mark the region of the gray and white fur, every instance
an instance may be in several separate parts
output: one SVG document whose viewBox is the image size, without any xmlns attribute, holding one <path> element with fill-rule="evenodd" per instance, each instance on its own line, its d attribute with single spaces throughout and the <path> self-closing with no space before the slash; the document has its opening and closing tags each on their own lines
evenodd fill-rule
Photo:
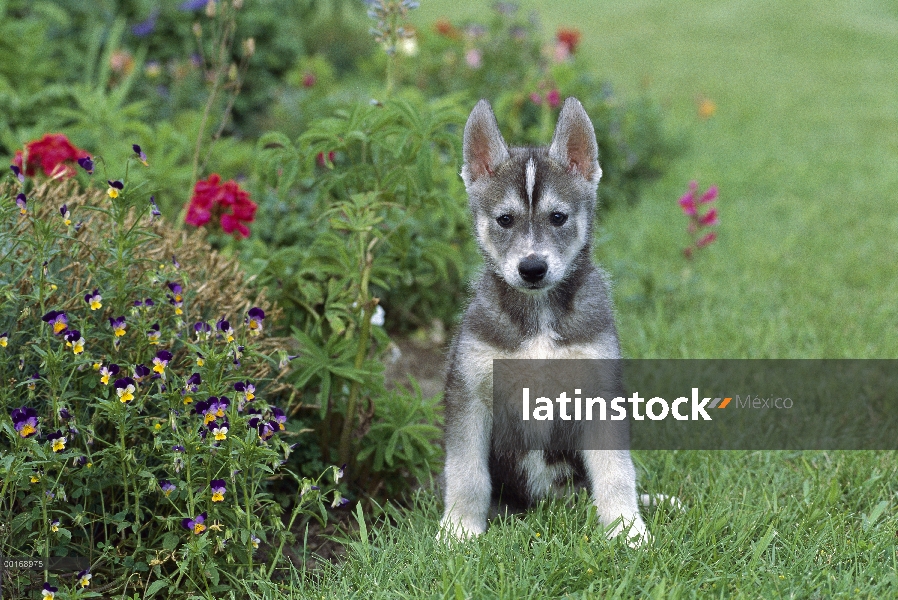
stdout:
<svg viewBox="0 0 898 600">
<path fill-rule="evenodd" d="M 601 174 L 593 125 L 579 101 L 569 97 L 563 105 L 550 147 L 507 147 L 488 101 L 480 100 L 470 115 L 464 131 L 464 164 L 461 174 L 469 196 L 475 234 L 486 263 L 450 351 L 445 403 L 446 413 L 444 491 L 445 511 L 440 523 L 440 537 L 447 540 L 467 538 L 485 532 L 491 500 L 500 495 L 502 503 L 525 508 L 550 495 L 557 485 L 573 477 L 585 483 L 610 538 L 624 532 L 633 546 L 650 539 L 638 507 L 635 470 L 628 450 L 585 450 L 562 452 L 536 450 L 496 451 L 493 428 L 492 395 L 492 360 L 497 359 L 612 359 L 621 357 L 606 275 L 592 263 L 591 246 L 597 187 Z"/>
</svg>

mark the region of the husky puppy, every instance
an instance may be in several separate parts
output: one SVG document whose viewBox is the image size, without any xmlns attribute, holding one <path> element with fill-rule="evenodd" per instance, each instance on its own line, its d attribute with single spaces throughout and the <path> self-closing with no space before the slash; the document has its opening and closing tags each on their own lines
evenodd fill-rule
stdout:
<svg viewBox="0 0 898 600">
<path fill-rule="evenodd" d="M 562 479 L 580 477 L 590 491 L 600 519 L 612 537 L 625 531 L 632 546 L 650 538 L 638 509 L 635 470 L 628 450 L 582 450 L 563 453 L 542 450 L 496 451 L 493 424 L 492 367 L 493 359 L 617 359 L 620 351 L 605 274 L 591 262 L 591 245 L 597 186 L 601 175 L 594 128 L 580 102 L 569 97 L 563 106 L 551 144 L 541 148 L 507 147 L 488 102 L 482 99 L 471 112 L 464 131 L 462 177 L 467 190 L 476 237 L 486 263 L 451 349 L 445 397 L 446 411 L 444 491 L 445 511 L 440 523 L 441 539 L 466 538 L 485 532 L 491 499 L 499 495 L 502 502 L 526 507 L 548 496 Z"/>
</svg>

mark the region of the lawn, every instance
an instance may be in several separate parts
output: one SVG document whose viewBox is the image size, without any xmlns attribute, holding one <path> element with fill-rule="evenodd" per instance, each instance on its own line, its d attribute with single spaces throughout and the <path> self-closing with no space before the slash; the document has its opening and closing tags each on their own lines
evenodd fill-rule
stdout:
<svg viewBox="0 0 898 600">
<path fill-rule="evenodd" d="M 618 2 L 584 0 L 561 3 L 522 2 L 522 11 L 538 7 L 547 31 L 572 25 L 584 32 L 580 51 L 592 58 L 622 96 L 645 90 L 663 105 L 672 131 L 682 136 L 684 148 L 671 169 L 646 191 L 638 204 L 603 212 L 597 254 L 614 279 L 620 334 L 627 357 L 892 358 L 898 354 L 895 261 L 898 238 L 898 97 L 893 69 L 898 62 L 898 5 L 884 0 L 835 0 L 831 2 L 754 0 L 715 2 L 698 0 Z M 434 543 L 440 505 L 428 492 L 417 495 L 413 511 L 393 511 L 389 524 L 369 522 L 342 565 L 325 568 L 297 594 L 312 597 L 661 597 L 897 597 L 898 463 L 891 452 L 637 452 L 641 491 L 677 495 L 686 504 L 683 513 L 660 507 L 644 514 L 656 539 L 651 549 L 635 550 L 602 540 L 583 498 L 573 509 L 550 503 L 524 516 L 493 523 L 487 534 L 468 544 L 446 548 Z M 686 221 L 675 202 L 691 180 L 720 187 L 720 237 L 691 263 L 682 258 Z M 422 26 L 443 15 L 455 20 L 483 15 L 487 9 L 475 3 L 424 3 L 415 16 Z M 709 119 L 698 118 L 697 99 L 713 100 L 717 112 Z"/>
</svg>

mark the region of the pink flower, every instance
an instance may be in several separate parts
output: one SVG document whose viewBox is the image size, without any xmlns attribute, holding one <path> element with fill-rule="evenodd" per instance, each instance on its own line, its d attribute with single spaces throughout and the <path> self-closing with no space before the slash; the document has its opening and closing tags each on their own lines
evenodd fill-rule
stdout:
<svg viewBox="0 0 898 600">
<path fill-rule="evenodd" d="M 696 205 L 694 196 L 692 192 L 688 192 L 679 199 L 679 204 L 685 214 L 691 216 L 696 214 Z"/>
<path fill-rule="evenodd" d="M 697 248 L 701 248 L 706 246 L 713 242 L 716 238 L 716 232 L 710 232 L 701 238 L 696 244 Z"/>
<path fill-rule="evenodd" d="M 713 201 L 717 198 L 718 194 L 718 188 L 715 184 L 714 186 L 712 186 L 704 193 L 700 199 L 701 204 L 708 203 Z"/>
<path fill-rule="evenodd" d="M 713 208 L 704 215 L 699 218 L 699 226 L 706 226 L 715 225 L 719 224 L 718 214 L 717 213 L 717 208 Z"/>
<path fill-rule="evenodd" d="M 560 104 L 560 94 L 558 90 L 553 88 L 546 95 L 546 99 L 551 108 L 557 108 Z"/>
<path fill-rule="evenodd" d="M 534 104 L 539 105 L 542 103 L 542 98 L 540 94 L 536 92 L 532 92 L 529 97 L 529 98 Z"/>
</svg>

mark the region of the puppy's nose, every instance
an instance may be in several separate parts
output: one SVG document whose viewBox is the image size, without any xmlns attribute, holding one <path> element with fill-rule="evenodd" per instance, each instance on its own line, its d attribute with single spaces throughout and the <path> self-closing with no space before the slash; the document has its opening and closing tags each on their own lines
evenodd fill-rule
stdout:
<svg viewBox="0 0 898 600">
<path fill-rule="evenodd" d="M 529 283 L 536 283 L 543 279 L 548 269 L 547 263 L 543 260 L 534 256 L 530 256 L 522 260 L 519 264 L 518 270 L 523 280 Z"/>
</svg>

